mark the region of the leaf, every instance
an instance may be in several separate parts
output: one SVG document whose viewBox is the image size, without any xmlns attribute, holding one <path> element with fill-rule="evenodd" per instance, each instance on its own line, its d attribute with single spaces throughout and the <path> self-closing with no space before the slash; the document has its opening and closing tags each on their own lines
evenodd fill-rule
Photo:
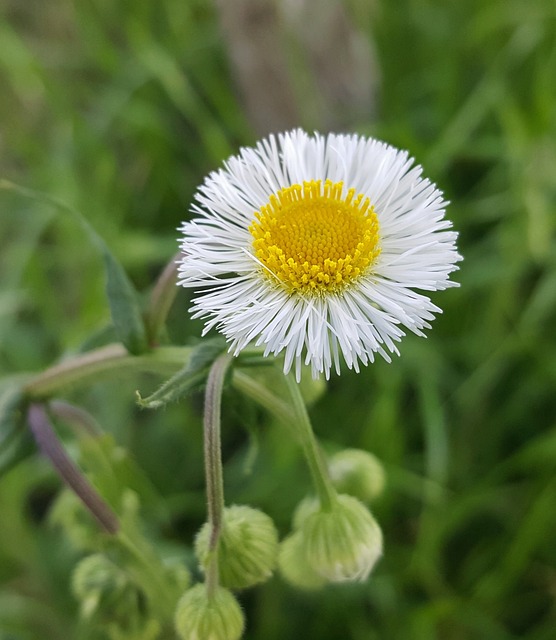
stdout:
<svg viewBox="0 0 556 640">
<path fill-rule="evenodd" d="M 207 376 L 211 365 L 214 361 L 225 349 L 226 344 L 222 337 L 203 341 L 193 348 L 189 360 L 185 366 L 151 395 L 143 399 L 137 391 L 137 403 L 143 408 L 155 409 L 180 399 L 202 384 Z"/>
<path fill-rule="evenodd" d="M 23 409 L 24 398 L 19 384 L 13 383 L 5 387 L 0 396 L 0 477 L 31 454 L 35 449 L 33 438 L 25 425 Z"/>
<path fill-rule="evenodd" d="M 111 252 L 106 243 L 81 212 L 47 194 L 20 186 L 7 180 L 0 180 L 0 189 L 9 190 L 53 207 L 70 215 L 81 225 L 91 242 L 97 246 L 101 253 L 105 264 L 107 280 L 106 290 L 114 327 L 118 340 L 122 342 L 129 352 L 136 355 L 145 352 L 148 348 L 148 342 L 146 329 L 141 312 L 137 293 L 121 264 Z"/>
<path fill-rule="evenodd" d="M 145 352 L 148 347 L 147 336 L 136 292 L 124 269 L 108 249 L 102 239 L 100 242 L 106 269 L 107 279 L 106 289 L 114 327 L 117 337 L 131 353 L 136 355 Z"/>
</svg>

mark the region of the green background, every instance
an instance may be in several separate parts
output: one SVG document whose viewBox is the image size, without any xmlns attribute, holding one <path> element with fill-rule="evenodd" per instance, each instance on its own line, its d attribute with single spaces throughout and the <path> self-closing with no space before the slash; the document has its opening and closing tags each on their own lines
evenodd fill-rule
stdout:
<svg viewBox="0 0 556 640">
<path fill-rule="evenodd" d="M 446 194 L 464 261 L 455 276 L 462 287 L 432 296 L 443 311 L 425 340 L 410 335 L 401 344 L 401 357 L 390 364 L 378 362 L 357 374 L 345 370 L 311 409 L 315 430 L 328 450 L 357 446 L 372 451 L 385 463 L 388 489 L 372 508 L 385 534 L 385 554 L 368 583 L 303 594 L 278 578 L 239 596 L 248 618 L 247 639 L 454 640 L 551 640 L 556 624 L 556 250 L 556 9 L 553 0 L 410 0 L 336 3 L 375 65 L 344 69 L 343 83 L 318 84 L 343 52 L 335 43 L 323 48 L 317 17 L 334 3 L 306 3 L 316 20 L 287 21 L 280 6 L 262 55 L 282 60 L 291 92 L 279 95 L 287 111 L 265 108 L 274 83 L 244 85 L 215 3 L 199 1 L 93 0 L 0 2 L 0 178 L 52 196 L 79 210 L 105 239 L 140 291 L 147 293 L 158 273 L 176 252 L 176 228 L 187 216 L 193 193 L 205 174 L 260 134 L 292 120 L 309 130 L 339 128 L 375 136 L 409 151 Z M 110 321 L 102 259 L 76 222 L 45 202 L 4 188 L 0 192 L 0 372 L 39 371 L 78 349 Z M 78 554 L 52 524 L 49 509 L 61 486 L 47 464 L 34 455 L 0 479 L 0 640 L 95 638 L 77 624 L 78 608 L 67 586 Z M 158 412 L 139 411 L 133 391 L 151 392 L 159 380 L 151 375 L 77 390 L 65 397 L 82 404 L 136 458 L 171 513 L 171 527 L 158 533 L 169 544 L 189 544 L 204 519 L 200 396 Z M 294 505 L 310 490 L 307 472 L 288 434 L 228 391 L 224 399 L 224 446 L 227 499 L 264 508 L 285 535 Z M 199 335 L 201 326 L 188 320 L 188 293 L 181 291 L 172 310 L 167 334 L 180 345 Z M 349 91 L 355 82 L 372 91 L 358 103 Z M 258 455 L 252 460 L 247 427 L 258 434 Z M 320 45 L 320 67 L 310 58 L 310 42 Z"/>
</svg>

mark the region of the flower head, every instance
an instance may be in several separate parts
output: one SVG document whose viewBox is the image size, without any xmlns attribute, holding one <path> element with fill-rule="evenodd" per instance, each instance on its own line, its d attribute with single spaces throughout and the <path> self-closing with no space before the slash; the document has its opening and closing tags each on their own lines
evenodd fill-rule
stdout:
<svg viewBox="0 0 556 640">
<path fill-rule="evenodd" d="M 239 640 L 243 633 L 245 623 L 243 613 L 237 601 L 231 592 L 219 586 L 213 595 L 209 596 L 205 585 L 200 583 L 185 592 L 179 601 L 175 613 L 175 626 L 177 634 L 182 640 Z"/>
<path fill-rule="evenodd" d="M 364 450 L 356 449 L 346 449 L 336 453 L 329 459 L 328 466 L 331 479 L 338 492 L 351 495 L 366 503 L 371 502 L 383 492 L 386 481 L 384 468 L 379 460 L 372 454 Z"/>
<path fill-rule="evenodd" d="M 205 319 L 205 333 L 214 327 L 227 338 L 235 355 L 250 343 L 264 347 L 265 355 L 283 353 L 285 373 L 294 365 L 299 380 L 302 362 L 310 365 L 314 377 L 323 372 L 328 377 L 332 366 L 339 373 L 341 356 L 351 369 L 373 361 L 375 352 L 390 360 L 389 353 L 399 353 L 396 344 L 408 329 L 421 336 L 439 309 L 422 291 L 434 291 L 455 285 L 448 279 L 460 259 L 455 246 L 457 236 L 444 216 L 445 201 L 436 186 L 421 176 L 421 168 L 413 164 L 407 153 L 373 139 L 350 135 L 309 136 L 300 129 L 264 140 L 226 161 L 224 168 L 209 175 L 197 193 L 193 220 L 182 225 L 179 285 L 196 289 L 192 310 L 193 316 Z"/>
<path fill-rule="evenodd" d="M 219 541 L 218 556 L 219 577 L 223 586 L 232 589 L 246 588 L 265 581 L 270 578 L 276 565 L 278 557 L 278 534 L 272 519 L 263 512 L 244 505 L 233 505 L 224 509 L 223 516 L 223 526 Z M 204 570 L 209 560 L 210 539 L 213 527 L 207 522 L 196 536 L 195 552 Z"/>
<path fill-rule="evenodd" d="M 280 550 L 278 563 L 282 576 L 292 585 L 299 588 L 308 590 L 319 589 L 326 585 L 326 580 L 321 576 L 309 565 L 305 552 L 305 543 L 303 535 L 300 531 L 296 531 L 283 540 L 280 545 Z"/>
<path fill-rule="evenodd" d="M 308 564 L 316 574 L 331 582 L 362 581 L 366 580 L 369 574 L 382 554 L 383 539 L 381 529 L 367 508 L 354 497 L 340 494 L 330 512 L 316 509 L 313 513 L 309 513 L 299 526 L 299 531 L 303 538 L 304 552 Z"/>
</svg>

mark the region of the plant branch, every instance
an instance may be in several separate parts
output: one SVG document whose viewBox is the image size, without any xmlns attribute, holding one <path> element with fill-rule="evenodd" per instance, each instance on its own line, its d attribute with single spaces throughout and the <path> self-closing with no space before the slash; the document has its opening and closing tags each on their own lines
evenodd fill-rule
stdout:
<svg viewBox="0 0 556 640">
<path fill-rule="evenodd" d="M 119 528 L 119 524 L 117 516 L 97 492 L 67 454 L 50 423 L 44 406 L 32 403 L 28 410 L 28 421 L 34 437 L 40 450 L 50 461 L 58 474 L 80 499 L 97 520 L 104 530 L 111 534 L 115 534 Z"/>
<path fill-rule="evenodd" d="M 295 414 L 287 403 L 273 393 L 265 386 L 251 376 L 234 367 L 232 381 L 233 386 L 250 398 L 258 403 L 273 414 L 286 425 L 291 427 L 296 418 Z"/>
<path fill-rule="evenodd" d="M 51 367 L 33 378 L 24 385 L 23 390 L 26 396 L 34 400 L 47 398 L 71 386 L 87 384 L 106 377 L 124 372 L 143 371 L 148 372 L 173 373 L 183 366 L 189 356 L 190 348 L 186 347 L 161 347 L 139 356 L 132 356 L 119 342 L 76 356 Z"/>
</svg>

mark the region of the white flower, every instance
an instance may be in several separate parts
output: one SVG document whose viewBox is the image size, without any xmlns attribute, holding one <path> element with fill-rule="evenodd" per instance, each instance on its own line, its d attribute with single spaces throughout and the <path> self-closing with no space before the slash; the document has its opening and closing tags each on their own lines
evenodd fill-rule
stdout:
<svg viewBox="0 0 556 640">
<path fill-rule="evenodd" d="M 235 356 L 250 343 L 264 347 L 264 355 L 284 353 L 284 372 L 294 365 L 299 380 L 302 361 L 311 365 L 314 378 L 323 371 L 328 379 L 332 365 L 339 374 L 341 354 L 350 369 L 373 361 L 375 352 L 390 361 L 389 353 L 399 353 L 396 344 L 405 334 L 404 328 L 421 335 L 439 309 L 422 291 L 435 291 L 456 285 L 448 279 L 460 258 L 455 246 L 457 236 L 444 216 L 445 201 L 436 186 L 421 176 L 421 167 L 414 165 L 408 154 L 379 141 L 354 135 L 308 135 L 300 129 L 260 141 L 255 148 L 245 148 L 226 162 L 224 168 L 209 175 L 196 194 L 195 217 L 180 227 L 182 257 L 179 269 L 179 285 L 197 289 L 192 308 L 193 317 L 206 319 L 204 334 L 214 327 L 226 337 Z"/>
</svg>

